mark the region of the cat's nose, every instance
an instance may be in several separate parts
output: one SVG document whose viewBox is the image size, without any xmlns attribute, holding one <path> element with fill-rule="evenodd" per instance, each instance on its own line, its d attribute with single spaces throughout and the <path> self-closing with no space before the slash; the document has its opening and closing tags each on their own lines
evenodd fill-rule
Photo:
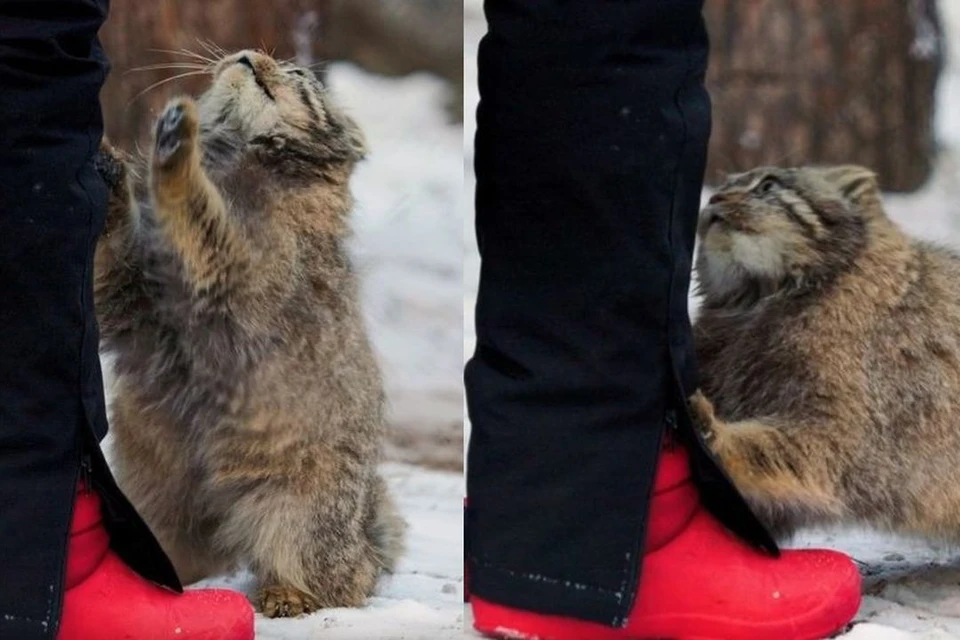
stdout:
<svg viewBox="0 0 960 640">
<path fill-rule="evenodd" d="M 252 70 L 252 71 L 256 72 L 255 67 L 251 59 L 248 55 L 242 55 L 237 59 L 237 63 L 246 66 Z"/>
<path fill-rule="evenodd" d="M 238 52 L 225 60 L 229 64 L 240 64 L 248 67 L 256 73 L 271 72 L 276 65 L 272 58 L 259 51 L 249 49 Z"/>
<path fill-rule="evenodd" d="M 719 192 L 712 195 L 708 200 L 708 204 L 716 204 L 728 201 L 729 200 L 728 195 L 722 192 Z"/>
</svg>

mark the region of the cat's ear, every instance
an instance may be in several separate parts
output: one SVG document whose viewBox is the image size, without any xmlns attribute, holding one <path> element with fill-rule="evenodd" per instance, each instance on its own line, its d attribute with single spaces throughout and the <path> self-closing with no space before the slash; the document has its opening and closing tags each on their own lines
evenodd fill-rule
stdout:
<svg viewBox="0 0 960 640">
<path fill-rule="evenodd" d="M 336 136 L 337 142 L 334 146 L 337 155 L 346 160 L 355 161 L 363 160 L 367 154 L 366 138 L 357 123 L 349 116 L 341 110 L 336 108 L 328 108 L 328 116 L 340 134 Z"/>
<path fill-rule="evenodd" d="M 823 176 L 831 184 L 837 187 L 844 199 L 855 204 L 862 202 L 866 197 L 879 198 L 879 186 L 876 174 L 869 169 L 856 165 L 842 165 L 823 169 Z"/>
<path fill-rule="evenodd" d="M 353 160 L 358 161 L 363 160 L 367 154 L 367 148 L 366 139 L 360 127 L 349 116 L 341 115 L 345 123 L 345 127 L 347 134 L 347 145 Z"/>
</svg>

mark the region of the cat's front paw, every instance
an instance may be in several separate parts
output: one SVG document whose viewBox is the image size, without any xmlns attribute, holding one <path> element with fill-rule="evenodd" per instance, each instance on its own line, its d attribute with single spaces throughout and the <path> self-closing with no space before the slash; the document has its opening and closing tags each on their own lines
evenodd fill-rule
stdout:
<svg viewBox="0 0 960 640">
<path fill-rule="evenodd" d="M 719 429 L 722 428 L 722 424 L 716 416 L 713 405 L 705 396 L 699 389 L 688 399 L 688 402 L 694 426 L 705 443 L 710 444 L 716 440 Z"/>
<path fill-rule="evenodd" d="M 157 122 L 155 135 L 154 152 L 155 163 L 162 168 L 170 168 L 188 156 L 195 144 L 199 125 L 196 105 L 192 99 L 186 98 L 180 98 L 172 101 L 167 105 Z"/>
<path fill-rule="evenodd" d="M 125 155 L 110 144 L 105 137 L 101 142 L 100 147 L 94 161 L 94 166 L 98 173 L 111 191 L 117 191 L 125 186 L 127 178 L 127 167 Z"/>
<path fill-rule="evenodd" d="M 271 586 L 261 588 L 258 593 L 258 601 L 261 612 L 268 618 L 287 617 L 294 617 L 304 614 L 308 614 L 321 608 L 318 602 L 311 596 L 292 587 L 282 586 Z"/>
</svg>

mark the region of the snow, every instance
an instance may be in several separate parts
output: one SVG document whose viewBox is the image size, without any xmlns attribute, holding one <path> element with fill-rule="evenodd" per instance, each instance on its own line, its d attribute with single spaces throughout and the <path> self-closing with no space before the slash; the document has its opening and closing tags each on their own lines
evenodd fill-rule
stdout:
<svg viewBox="0 0 960 640">
<path fill-rule="evenodd" d="M 851 629 L 839 637 L 849 640 L 939 640 L 960 637 L 960 550 L 945 544 L 899 538 L 868 530 L 807 531 L 789 543 L 795 548 L 828 547 L 846 552 L 859 563 L 864 577 L 864 600 Z M 960 2 L 939 2 L 946 38 L 947 63 L 940 81 L 937 99 L 936 134 L 940 150 L 935 173 L 921 191 L 913 194 L 887 196 L 887 212 L 912 235 L 960 248 Z M 474 187 L 472 171 L 472 141 L 475 129 L 471 111 L 476 103 L 476 45 L 485 30 L 480 0 L 467 0 L 465 8 L 465 28 L 466 114 L 464 145 L 466 167 L 465 190 L 470 198 Z M 480 262 L 474 245 L 472 215 L 464 221 L 463 238 L 469 252 L 464 261 L 466 288 L 464 298 L 464 357 L 468 357 L 474 346 L 472 315 Z M 470 630 L 468 637 L 480 637 Z M 691 298 L 692 309 L 697 301 Z"/>
<path fill-rule="evenodd" d="M 460 225 L 465 216 L 462 162 L 462 125 L 449 123 L 444 107 L 449 91 L 442 81 L 426 74 L 397 79 L 379 78 L 345 64 L 332 65 L 327 76 L 334 94 L 364 130 L 371 153 L 358 168 L 352 183 L 356 200 L 353 252 L 363 283 L 363 304 L 371 334 L 383 366 L 389 404 L 389 419 L 394 431 L 390 453 L 393 458 L 452 469 L 460 466 L 462 454 L 462 396 L 460 347 L 463 329 L 460 307 L 462 298 L 464 241 Z"/>
</svg>

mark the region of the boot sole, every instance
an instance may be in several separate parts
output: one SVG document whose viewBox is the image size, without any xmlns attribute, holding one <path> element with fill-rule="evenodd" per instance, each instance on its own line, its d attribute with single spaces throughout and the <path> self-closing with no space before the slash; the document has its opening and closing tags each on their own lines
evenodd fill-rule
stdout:
<svg viewBox="0 0 960 640">
<path fill-rule="evenodd" d="M 859 608 L 861 602 L 858 598 L 831 601 L 826 607 L 786 621 L 780 620 L 774 625 L 755 625 L 737 630 L 736 635 L 727 634 L 714 636 L 698 635 L 679 635 L 668 633 L 666 629 L 690 625 L 690 617 L 665 618 L 650 620 L 644 626 L 651 628 L 651 632 L 633 636 L 625 630 L 574 620 L 563 621 L 547 616 L 522 612 L 526 616 L 530 616 L 530 628 L 561 623 L 567 629 L 556 629 L 546 632 L 530 632 L 495 624 L 485 624 L 474 619 L 474 628 L 484 636 L 498 640 L 732 640 L 769 640 L 774 637 L 780 640 L 822 640 L 838 633 L 852 620 Z M 496 610 L 502 609 L 505 617 L 517 619 L 518 611 L 485 602 L 480 605 L 486 610 L 484 617 L 497 618 Z M 730 621 L 716 620 L 716 627 L 731 629 Z M 815 626 L 809 623 L 809 619 L 824 619 L 823 624 Z M 804 629 L 799 635 L 788 635 L 791 629 Z M 710 621 L 698 620 L 699 625 L 710 626 Z"/>
</svg>

